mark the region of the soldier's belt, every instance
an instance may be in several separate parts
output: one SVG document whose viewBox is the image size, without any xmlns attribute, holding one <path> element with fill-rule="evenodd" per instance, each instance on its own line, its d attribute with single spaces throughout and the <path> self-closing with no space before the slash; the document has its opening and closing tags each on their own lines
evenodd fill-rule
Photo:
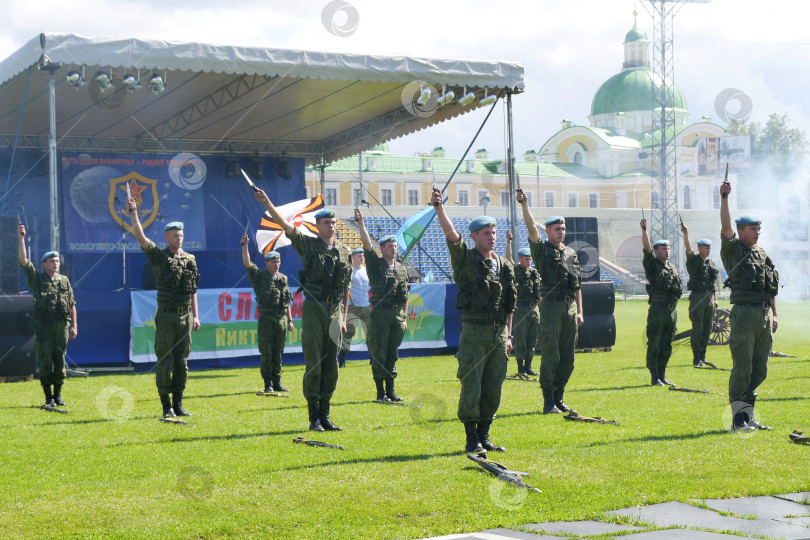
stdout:
<svg viewBox="0 0 810 540">
<path fill-rule="evenodd" d="M 517 307 L 518 306 L 525 307 L 533 307 L 537 305 L 537 303 L 535 302 L 516 302 Z"/>
<path fill-rule="evenodd" d="M 567 303 L 572 303 L 575 297 L 566 295 L 566 296 L 549 295 L 542 298 L 542 301 L 562 302 Z"/>
<path fill-rule="evenodd" d="M 654 302 L 650 302 L 650 305 L 655 305 L 664 306 L 670 311 L 674 310 L 677 304 L 677 302 L 673 303 L 662 302 L 656 301 L 652 301 Z"/>
<path fill-rule="evenodd" d="M 381 307 L 385 309 L 390 309 L 395 312 L 399 312 L 400 311 L 404 308 L 404 304 L 390 304 L 380 303 L 382 304 L 377 304 L 377 308 Z"/>
<path fill-rule="evenodd" d="M 462 322 L 466 322 L 476 324 L 480 324 L 497 326 L 501 326 L 506 324 L 508 316 L 507 312 L 500 311 L 496 312 L 474 312 L 470 313 L 462 312 Z"/>
<path fill-rule="evenodd" d="M 158 307 L 157 311 L 160 313 L 175 313 L 181 315 L 186 314 L 190 312 L 190 306 L 176 306 L 174 307 Z"/>
<path fill-rule="evenodd" d="M 760 301 L 762 302 L 748 303 L 736 303 L 732 305 L 760 308 L 765 310 L 770 309 L 771 305 L 770 301 Z"/>
</svg>

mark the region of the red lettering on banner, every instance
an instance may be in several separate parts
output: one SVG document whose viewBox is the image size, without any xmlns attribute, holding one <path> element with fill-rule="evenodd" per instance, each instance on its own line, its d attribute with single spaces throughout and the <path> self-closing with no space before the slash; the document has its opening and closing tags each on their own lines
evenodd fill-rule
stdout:
<svg viewBox="0 0 810 540">
<path fill-rule="evenodd" d="M 219 294 L 219 300 L 218 304 L 219 308 L 219 317 L 221 321 L 229 321 L 231 317 L 231 309 L 226 306 L 230 306 L 232 299 L 231 295 L 226 292 Z"/>
<path fill-rule="evenodd" d="M 236 320 L 250 320 L 251 302 L 251 293 L 245 292 L 238 292 L 238 299 Z"/>
<path fill-rule="evenodd" d="M 257 300 L 254 314 L 254 319 L 257 320 L 258 320 L 260 315 L 259 312 L 259 307 L 258 302 Z"/>
<path fill-rule="evenodd" d="M 293 296 L 292 305 L 291 310 L 293 319 L 302 319 L 303 292 L 296 292 Z"/>
</svg>

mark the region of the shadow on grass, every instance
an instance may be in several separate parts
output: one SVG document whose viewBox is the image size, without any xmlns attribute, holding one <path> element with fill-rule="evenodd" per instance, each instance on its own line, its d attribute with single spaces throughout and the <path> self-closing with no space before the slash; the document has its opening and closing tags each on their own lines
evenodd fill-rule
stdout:
<svg viewBox="0 0 810 540">
<path fill-rule="evenodd" d="M 807 397 L 799 396 L 793 396 L 791 397 L 780 397 L 762 398 L 758 397 L 757 400 L 759 402 L 766 401 L 771 402 L 771 401 L 775 402 L 790 401 L 804 401 L 808 399 Z"/>
<path fill-rule="evenodd" d="M 637 385 L 630 385 L 613 387 L 593 388 L 568 389 L 568 393 L 570 393 L 600 391 L 604 392 L 625 390 L 639 388 L 645 388 L 650 387 L 650 384 L 639 384 Z"/>
<path fill-rule="evenodd" d="M 333 461 L 317 464 L 306 464 L 293 467 L 277 469 L 274 471 L 292 471 L 339 465 L 347 465 L 377 463 L 392 463 L 403 462 L 424 461 L 435 458 L 452 457 L 457 457 L 464 454 L 460 451 L 429 454 L 401 455 L 397 456 L 385 456 L 370 458 L 360 458 L 345 460 Z"/>
<path fill-rule="evenodd" d="M 604 446 L 613 444 L 622 443 L 653 442 L 692 440 L 699 439 L 706 436 L 723 435 L 729 436 L 728 430 L 712 430 L 706 432 L 686 434 L 660 435 L 651 435 L 642 437 L 619 439 L 604 441 L 596 441 L 592 443 L 582 445 L 583 448 Z"/>
<path fill-rule="evenodd" d="M 291 431 L 264 432 L 218 435 L 187 437 L 178 437 L 169 439 L 137 442 L 124 442 L 108 446 L 113 448 L 118 447 L 131 446 L 152 445 L 172 443 L 182 443 L 206 441 L 221 441 L 240 440 L 263 437 L 280 436 L 301 435 L 305 430 L 289 430 Z M 183 428 L 188 426 L 179 426 Z"/>
<path fill-rule="evenodd" d="M 228 374 L 230 373 L 214 374 L 216 373 L 198 375 L 191 372 L 188 376 L 188 380 L 195 379 L 206 379 L 221 378 L 238 377 L 240 374 Z"/>
</svg>

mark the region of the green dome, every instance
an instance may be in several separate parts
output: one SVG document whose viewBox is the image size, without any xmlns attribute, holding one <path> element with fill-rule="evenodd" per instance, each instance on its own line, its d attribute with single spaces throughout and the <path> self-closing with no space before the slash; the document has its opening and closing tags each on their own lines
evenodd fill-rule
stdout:
<svg viewBox="0 0 810 540">
<path fill-rule="evenodd" d="M 641 111 L 647 111 L 652 109 L 654 101 L 658 101 L 658 93 L 661 85 L 660 76 L 656 74 L 648 66 L 639 66 L 631 69 L 627 69 L 612 77 L 601 86 L 595 95 L 591 108 L 591 115 L 614 114 L 618 112 Z M 673 100 L 667 103 L 668 108 L 687 110 L 686 100 L 682 92 L 677 86 L 673 85 Z"/>
<path fill-rule="evenodd" d="M 626 35 L 625 39 L 625 43 L 633 42 L 638 41 L 647 41 L 647 36 L 644 31 L 634 27 L 634 28 L 629 31 Z"/>
</svg>

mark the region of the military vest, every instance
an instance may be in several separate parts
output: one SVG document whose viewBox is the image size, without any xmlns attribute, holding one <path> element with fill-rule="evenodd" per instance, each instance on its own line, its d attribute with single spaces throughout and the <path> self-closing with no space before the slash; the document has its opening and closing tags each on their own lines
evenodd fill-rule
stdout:
<svg viewBox="0 0 810 540">
<path fill-rule="evenodd" d="M 407 301 L 410 288 L 408 281 L 407 269 L 400 263 L 396 263 L 392 270 L 388 264 L 382 257 L 369 264 L 377 267 L 371 268 L 367 267 L 367 271 L 371 290 L 371 304 L 376 305 L 380 304 L 387 305 L 404 305 Z"/>
<path fill-rule="evenodd" d="M 719 272 L 713 260 L 708 258 L 704 261 L 700 256 L 695 255 L 696 260 L 690 265 L 687 261 L 687 268 L 689 271 L 689 281 L 686 288 L 690 291 L 703 292 L 715 291 L 716 287 L 716 282 Z"/>
<path fill-rule="evenodd" d="M 730 300 L 732 304 L 755 303 L 763 301 L 770 301 L 778 294 L 779 276 L 772 261 L 761 248 L 757 247 L 750 249 L 741 242 L 737 242 L 740 263 L 735 267 L 731 269 L 725 285 L 731 287 L 731 295 Z"/>
<path fill-rule="evenodd" d="M 506 259 L 498 255 L 498 275 L 494 274 L 492 267 L 492 260 L 484 257 L 477 249 L 469 249 L 469 265 L 459 268 L 454 277 L 459 289 L 456 301 L 456 307 L 464 312 L 462 320 L 468 320 L 472 322 L 475 315 L 483 315 L 481 322 L 487 322 L 487 317 L 507 322 L 505 315 L 514 311 L 516 299 L 516 291 L 512 264 Z"/>
<path fill-rule="evenodd" d="M 653 262 L 652 275 L 647 276 L 649 283 L 646 287 L 649 298 L 649 303 L 660 303 L 671 304 L 676 303 L 682 294 L 682 282 L 676 268 L 672 265 L 667 266 L 653 255 Z"/>
<path fill-rule="evenodd" d="M 519 264 L 515 266 L 516 299 L 518 303 L 529 304 L 536 304 L 540 298 L 541 281 L 539 272 L 533 267 L 525 268 Z"/>
<path fill-rule="evenodd" d="M 54 319 L 69 320 L 72 318 L 71 287 L 67 277 L 59 274 L 55 274 L 52 280 L 46 272 L 37 272 L 37 292 L 33 292 L 34 302 L 34 318 L 40 320 L 50 320 Z"/>
<path fill-rule="evenodd" d="M 552 296 L 573 296 L 581 287 L 581 270 L 576 252 L 569 248 L 560 249 L 549 242 L 545 242 L 542 259 L 538 270 L 542 279 L 540 293 L 541 297 Z"/>
<path fill-rule="evenodd" d="M 308 297 L 323 301 L 336 303 L 341 302 L 346 289 L 350 285 L 352 270 L 351 265 L 340 257 L 341 250 L 339 241 L 330 247 L 319 238 L 306 237 L 310 244 L 308 254 L 302 262 L 304 268 L 299 273 L 299 280 L 303 289 Z"/>
<path fill-rule="evenodd" d="M 261 271 L 257 273 L 257 283 L 254 290 L 258 304 L 259 312 L 268 314 L 281 315 L 285 314 L 292 298 L 288 286 L 288 280 L 287 276 L 279 272 L 274 276 L 267 271 Z"/>
<path fill-rule="evenodd" d="M 185 252 L 180 255 L 176 255 L 167 248 L 161 251 L 164 255 L 160 265 L 160 271 L 156 273 L 157 302 L 160 307 L 182 307 L 191 305 L 192 296 L 196 293 L 199 283 L 200 277 L 194 256 Z"/>
</svg>

